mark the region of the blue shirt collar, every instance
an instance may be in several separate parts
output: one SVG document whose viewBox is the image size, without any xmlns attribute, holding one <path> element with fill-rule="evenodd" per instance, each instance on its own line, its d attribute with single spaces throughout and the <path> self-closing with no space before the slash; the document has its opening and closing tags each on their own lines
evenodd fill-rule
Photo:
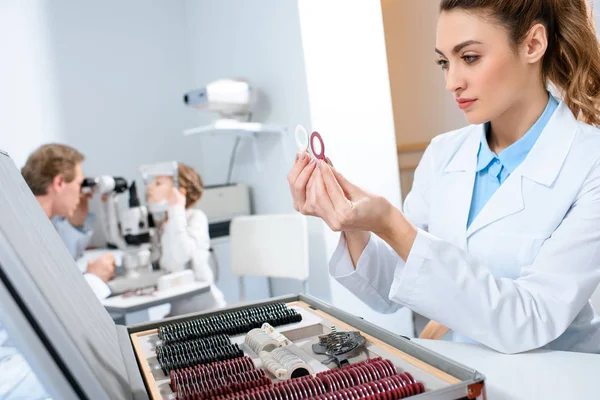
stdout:
<svg viewBox="0 0 600 400">
<path fill-rule="evenodd" d="M 547 123 L 558 106 L 558 102 L 549 92 L 549 100 L 543 113 L 525 135 L 497 155 L 489 148 L 486 136 L 489 127 L 489 123 L 485 123 L 485 128 L 481 137 L 478 155 L 477 172 L 481 171 L 489 165 L 493 160 L 497 158 L 510 175 L 525 158 L 541 134 Z"/>
</svg>

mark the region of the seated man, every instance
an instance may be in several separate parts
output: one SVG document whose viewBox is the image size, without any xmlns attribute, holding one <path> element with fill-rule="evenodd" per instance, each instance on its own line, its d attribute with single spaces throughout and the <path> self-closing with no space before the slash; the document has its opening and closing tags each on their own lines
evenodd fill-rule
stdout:
<svg viewBox="0 0 600 400">
<path fill-rule="evenodd" d="M 88 212 L 88 196 L 82 195 L 81 187 L 84 177 L 81 165 L 84 159 L 83 155 L 72 147 L 60 144 L 48 144 L 41 147 L 31 154 L 22 170 L 22 175 L 41 206 L 53 223 L 69 251 L 75 259 L 80 257 L 91 239 L 91 231 L 85 223 Z M 109 296 L 111 292 L 106 282 L 113 278 L 115 273 L 115 261 L 113 255 L 108 252 L 99 258 L 88 263 L 84 276 L 98 298 L 103 299 Z"/>
</svg>

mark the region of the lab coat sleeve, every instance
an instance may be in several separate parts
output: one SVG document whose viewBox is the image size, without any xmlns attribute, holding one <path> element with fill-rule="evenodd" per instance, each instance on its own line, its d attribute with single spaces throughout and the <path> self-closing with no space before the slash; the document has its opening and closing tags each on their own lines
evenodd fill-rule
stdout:
<svg viewBox="0 0 600 400">
<path fill-rule="evenodd" d="M 200 210 L 194 209 L 190 211 L 188 216 L 183 206 L 171 206 L 168 211 L 168 219 L 161 236 L 161 248 L 162 252 L 160 261 L 161 267 L 170 272 L 175 272 L 184 270 L 189 262 L 192 262 L 195 278 L 199 281 L 209 283 L 213 283 L 213 274 L 209 264 L 210 255 L 209 251 L 210 247 L 210 241 L 208 229 L 208 221 L 206 215 Z"/>
<path fill-rule="evenodd" d="M 424 231 L 419 231 L 406 263 L 401 271 L 397 271 L 390 293 L 391 299 L 503 353 L 517 353 L 541 347 L 554 340 L 563 333 L 588 301 L 600 281 L 600 168 L 597 164 L 585 181 L 576 199 L 560 225 L 544 243 L 532 265 L 522 268 L 520 277 L 516 280 L 494 277 L 485 265 L 471 257 L 467 252 Z"/>
<path fill-rule="evenodd" d="M 390 299 L 389 295 L 393 281 L 403 273 L 405 263 L 391 247 L 375 234 L 371 233 L 368 243 L 358 260 L 355 268 L 350 256 L 344 233 L 342 232 L 338 245 L 329 263 L 329 271 L 331 276 L 374 310 L 383 313 L 393 313 L 403 306 Z M 421 229 L 427 230 L 427 223 L 429 206 L 428 201 L 432 166 L 431 145 L 426 150 L 416 170 L 412 190 L 407 196 L 404 205 L 404 213 L 411 222 Z"/>
<path fill-rule="evenodd" d="M 86 273 L 85 272 L 84 277 L 93 291 L 96 296 L 101 300 L 106 299 L 111 294 L 111 290 L 109 286 L 98 276 L 94 274 Z"/>
<path fill-rule="evenodd" d="M 89 228 L 85 227 L 81 229 L 73 227 L 67 218 L 54 218 L 53 223 L 59 235 L 70 253 L 75 260 L 82 256 L 90 241 L 93 233 Z"/>
<path fill-rule="evenodd" d="M 401 305 L 388 299 L 391 284 L 394 279 L 394 273 L 397 265 L 400 271 L 404 263 L 386 243 L 375 235 L 371 233 L 368 243 L 358 261 L 355 270 L 348 250 L 344 233 L 342 233 L 337 247 L 330 261 L 330 273 L 336 280 L 353 293 L 366 304 L 373 309 L 381 313 L 392 313 L 399 309 Z"/>
</svg>

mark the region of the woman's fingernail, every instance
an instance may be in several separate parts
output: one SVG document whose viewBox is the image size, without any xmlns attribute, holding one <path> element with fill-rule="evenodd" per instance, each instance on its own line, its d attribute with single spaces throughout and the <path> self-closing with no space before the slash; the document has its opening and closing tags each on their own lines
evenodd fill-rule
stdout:
<svg viewBox="0 0 600 400">
<path fill-rule="evenodd" d="M 300 159 L 303 160 L 305 159 L 306 154 L 307 153 L 303 152 Z"/>
<path fill-rule="evenodd" d="M 309 164 L 313 164 L 315 162 L 315 158 L 311 158 L 311 162 L 310 160 Z"/>
</svg>

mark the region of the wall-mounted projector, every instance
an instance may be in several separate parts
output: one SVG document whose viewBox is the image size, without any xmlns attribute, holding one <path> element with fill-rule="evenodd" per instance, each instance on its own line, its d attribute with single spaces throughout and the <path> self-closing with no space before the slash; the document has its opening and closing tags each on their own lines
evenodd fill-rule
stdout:
<svg viewBox="0 0 600 400">
<path fill-rule="evenodd" d="M 209 83 L 206 87 L 185 93 L 183 99 L 186 105 L 202 110 L 206 110 L 218 112 L 222 118 L 231 119 L 246 117 L 251 113 L 255 98 L 253 89 L 248 82 L 240 79 L 222 79 Z"/>
</svg>

